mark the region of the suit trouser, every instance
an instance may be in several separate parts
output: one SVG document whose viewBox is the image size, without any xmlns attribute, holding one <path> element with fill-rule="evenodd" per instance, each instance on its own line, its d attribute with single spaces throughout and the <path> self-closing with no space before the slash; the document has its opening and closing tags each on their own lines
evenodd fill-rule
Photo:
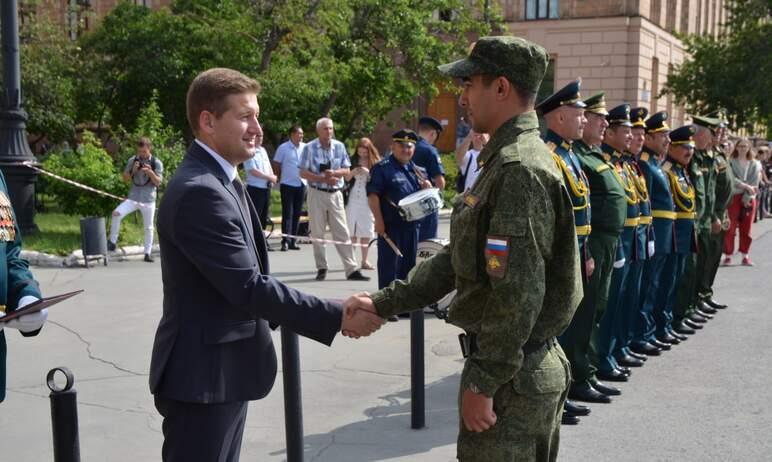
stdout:
<svg viewBox="0 0 772 462">
<path fill-rule="evenodd" d="M 299 220 L 302 210 L 305 190 L 305 186 L 292 186 L 281 184 L 280 189 L 282 209 L 282 233 L 286 235 L 297 235 L 298 232 Z M 283 237 L 282 242 L 294 245 L 296 239 Z"/>
<path fill-rule="evenodd" d="M 670 277 L 670 275 L 663 275 L 663 269 L 669 255 L 656 253 L 644 262 L 642 278 L 641 277 L 640 309 L 636 312 L 632 321 L 633 330 L 631 344 L 641 344 L 655 339 L 657 324 L 655 317 L 655 311 L 662 311 L 664 298 L 660 294 L 664 287 L 669 284 L 662 277 Z"/>
<path fill-rule="evenodd" d="M 713 287 L 719 266 L 721 262 L 723 244 L 725 239 L 726 231 L 722 230 L 720 233 L 711 235 L 709 245 L 709 255 L 707 258 L 707 269 L 703 286 L 703 291 L 699 294 L 701 298 L 706 299 L 712 298 L 714 294 Z"/>
<path fill-rule="evenodd" d="M 618 318 L 615 349 L 611 352 L 615 355 L 621 353 L 623 348 L 625 350 L 630 346 L 634 333 L 636 319 L 640 316 L 640 305 L 642 274 L 644 265 L 646 260 L 637 260 L 631 262 L 629 272 L 624 286 L 621 298 L 621 313 Z"/>
<path fill-rule="evenodd" d="M 548 350 L 543 349 L 524 356 L 522 366 L 513 380 L 500 387 L 492 398 L 497 420 L 493 427 L 481 433 L 467 431 L 461 418 L 457 445 L 457 457 L 460 462 L 536 461 L 554 462 L 558 457 L 560 424 L 569 381 L 569 366 L 560 346 L 556 345 Z M 460 387 L 458 401 L 460 410 L 464 387 Z M 466 367 L 460 383 L 465 383 Z"/>
<path fill-rule="evenodd" d="M 313 188 L 309 188 L 308 195 L 308 204 L 311 236 L 317 239 L 324 239 L 327 226 L 329 225 L 333 240 L 339 242 L 335 246 L 342 262 L 347 276 L 357 270 L 357 265 L 351 244 L 342 194 L 340 191 L 332 192 L 321 191 Z M 313 246 L 316 265 L 317 269 L 328 269 L 326 254 L 326 244 L 314 241 Z"/>
<path fill-rule="evenodd" d="M 705 249 L 709 247 L 710 243 L 710 229 L 702 227 L 697 229 L 697 253 L 690 255 L 687 259 L 682 278 L 677 291 L 677 302 L 673 310 L 675 321 L 679 322 L 684 318 L 693 313 L 697 307 L 699 283 L 704 276 L 703 274 L 706 270 L 706 254 Z"/>
<path fill-rule="evenodd" d="M 420 221 L 419 230 L 419 242 L 422 241 L 436 238 L 438 233 L 438 222 L 439 212 L 437 211 L 427 216 Z"/>
<path fill-rule="evenodd" d="M 378 236 L 378 245 L 377 249 L 378 257 L 377 265 L 378 275 L 378 287 L 381 289 L 387 286 L 396 279 L 405 280 L 409 272 L 416 265 L 416 260 L 418 237 L 418 230 L 416 225 L 411 223 L 403 223 L 396 226 L 386 226 L 386 232 L 389 237 L 403 254 L 401 258 L 396 254 L 382 236 Z"/>
<path fill-rule="evenodd" d="M 594 337 L 594 349 L 597 355 L 594 362 L 599 371 L 610 372 L 615 368 L 616 362 L 612 355 L 619 346 L 619 325 L 625 309 L 623 296 L 625 287 L 629 284 L 629 276 L 631 267 L 628 261 L 623 266 L 612 270 L 607 307 L 602 317 L 598 322 L 597 333 Z"/>
<path fill-rule="evenodd" d="M 661 290 L 657 299 L 657 305 L 655 305 L 654 315 L 656 322 L 656 335 L 661 336 L 671 331 L 676 303 L 677 289 L 681 284 L 687 262 L 694 254 L 686 254 L 672 253 L 667 256 L 665 264 L 661 273 Z"/>
<path fill-rule="evenodd" d="M 256 211 L 259 222 L 262 228 L 266 227 L 270 202 L 270 194 L 271 190 L 268 188 L 262 188 L 251 186 L 247 186 L 246 190 L 252 201 Z"/>
<path fill-rule="evenodd" d="M 597 322 L 602 316 L 607 304 L 609 288 L 618 239 L 618 234 L 593 231 L 587 241 L 590 256 L 594 259 L 595 268 L 585 287 L 584 296 L 569 326 L 560 338 L 561 344 L 571 365 L 573 383 L 581 383 L 593 379 L 596 368 L 591 364 L 590 359 L 592 353 L 591 340 Z"/>
<path fill-rule="evenodd" d="M 238 462 L 247 412 L 247 401 L 205 404 L 199 403 L 187 403 L 168 399 L 155 395 L 155 406 L 163 418 L 162 430 L 164 437 L 162 452 L 162 462 L 188 462 L 192 461 L 213 462 Z"/>
</svg>

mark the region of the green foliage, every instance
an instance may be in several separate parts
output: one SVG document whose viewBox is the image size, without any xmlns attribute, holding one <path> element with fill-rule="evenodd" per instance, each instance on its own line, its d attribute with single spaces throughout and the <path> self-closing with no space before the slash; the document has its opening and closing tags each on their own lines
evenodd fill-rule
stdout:
<svg viewBox="0 0 772 462">
<path fill-rule="evenodd" d="M 125 196 L 127 192 L 127 185 L 120 180 L 120 176 L 109 154 L 102 148 L 101 144 L 91 132 L 85 131 L 83 135 L 83 142 L 75 152 L 69 151 L 53 153 L 44 161 L 43 168 L 64 177 L 106 192 L 121 196 Z M 115 199 L 88 192 L 61 181 L 49 181 L 46 192 L 55 196 L 58 204 L 65 213 L 84 217 L 93 216 L 108 216 L 117 204 Z"/>
<path fill-rule="evenodd" d="M 772 126 L 772 88 L 768 80 L 772 70 L 772 6 L 768 0 L 732 0 L 727 4 L 730 11 L 728 23 L 721 34 L 716 37 L 692 35 L 683 38 L 685 47 L 690 58 L 671 72 L 663 92 L 673 94 L 680 103 L 686 104 L 689 112 L 699 114 L 709 113 L 725 107 L 734 126 L 750 128 L 757 123 Z"/>
<path fill-rule="evenodd" d="M 444 208 L 451 208 L 454 199 L 457 194 L 455 190 L 456 180 L 459 173 L 459 168 L 456 161 L 454 152 L 441 154 L 442 163 L 445 173 L 446 186 L 443 192 Z"/>
</svg>

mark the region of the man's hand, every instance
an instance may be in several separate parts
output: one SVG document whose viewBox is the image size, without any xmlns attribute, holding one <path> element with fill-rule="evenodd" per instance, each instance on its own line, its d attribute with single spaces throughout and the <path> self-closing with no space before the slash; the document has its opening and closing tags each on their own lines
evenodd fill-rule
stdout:
<svg viewBox="0 0 772 462">
<path fill-rule="evenodd" d="M 343 306 L 344 312 L 341 328 L 343 335 L 349 337 L 356 338 L 368 336 L 380 328 L 386 321 L 377 314 L 373 303 L 368 294 L 363 292 L 355 294 L 345 301 Z"/>
<path fill-rule="evenodd" d="M 588 278 L 591 277 L 594 271 L 595 267 L 595 263 L 593 258 L 590 258 L 586 260 L 585 265 L 586 274 Z"/>
<path fill-rule="evenodd" d="M 722 224 L 721 220 L 717 219 L 711 222 L 711 234 L 717 234 L 721 232 Z"/>
<path fill-rule="evenodd" d="M 377 235 L 381 236 L 385 234 L 386 232 L 385 228 L 385 224 L 381 221 L 379 220 L 375 220 L 374 229 Z"/>
<path fill-rule="evenodd" d="M 428 189 L 433 187 L 432 182 L 427 179 L 423 179 L 420 184 L 421 189 Z"/>
<path fill-rule="evenodd" d="M 2 317 L 0 317 L 0 329 L 1 331 L 4 327 L 13 328 L 25 333 L 29 332 L 33 332 L 41 328 L 46 321 L 48 310 L 44 308 L 43 310 L 21 316 L 4 323 L 2 321 Z M 29 296 L 25 296 L 19 301 L 18 310 L 29 304 L 39 300 L 37 297 Z"/>
<path fill-rule="evenodd" d="M 482 432 L 487 430 L 496 424 L 497 417 L 493 409 L 493 399 L 481 393 L 475 393 L 468 389 L 463 392 L 461 410 L 463 423 L 467 430 L 474 432 Z"/>
</svg>

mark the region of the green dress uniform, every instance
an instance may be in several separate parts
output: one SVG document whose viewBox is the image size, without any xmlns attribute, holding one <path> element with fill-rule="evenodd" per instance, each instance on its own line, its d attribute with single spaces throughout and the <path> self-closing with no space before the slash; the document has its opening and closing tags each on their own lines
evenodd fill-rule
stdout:
<svg viewBox="0 0 772 462">
<path fill-rule="evenodd" d="M 27 261 L 20 257 L 22 245 L 21 237 L 8 194 L 7 186 L 3 175 L 0 172 L 0 209 L 3 215 L 11 219 L 0 222 L 0 250 L 5 257 L 0 266 L 0 310 L 10 313 L 16 309 L 21 298 L 28 295 L 41 298 L 38 284 L 34 279 L 29 269 Z M 5 399 L 6 379 L 6 357 L 7 351 L 4 333 L 6 329 L 2 329 L 0 333 L 0 403 Z M 39 329 L 32 332 L 20 332 L 24 337 L 35 336 L 41 331 Z"/>
<path fill-rule="evenodd" d="M 457 294 L 449 309 L 449 322 L 465 330 L 475 341 L 461 376 L 461 394 L 472 386 L 493 399 L 498 422 L 488 430 L 480 433 L 468 432 L 462 422 L 458 439 L 458 458 L 462 461 L 556 460 L 557 454 L 560 416 L 570 377 L 568 362 L 555 339 L 569 324 L 581 296 L 581 280 L 572 204 L 551 154 L 539 137 L 537 115 L 530 111 L 508 121 L 497 130 L 479 156 L 478 164 L 482 169 L 473 188 L 456 199 L 451 219 L 450 244 L 432 258 L 414 268 L 406 281 L 397 281 L 372 296 L 379 315 L 386 317 L 405 311 L 422 309 L 456 288 Z"/>
<path fill-rule="evenodd" d="M 713 286 L 720 263 L 723 243 L 729 224 L 727 209 L 731 200 L 734 183 L 733 176 L 728 168 L 729 163 L 721 149 L 715 148 L 714 157 L 716 170 L 715 191 L 715 197 L 713 213 L 713 219 L 722 221 L 721 233 L 712 234 L 706 252 L 707 268 L 704 274 L 703 282 L 699 288 L 699 295 L 702 300 L 711 300 L 714 294 Z"/>
</svg>

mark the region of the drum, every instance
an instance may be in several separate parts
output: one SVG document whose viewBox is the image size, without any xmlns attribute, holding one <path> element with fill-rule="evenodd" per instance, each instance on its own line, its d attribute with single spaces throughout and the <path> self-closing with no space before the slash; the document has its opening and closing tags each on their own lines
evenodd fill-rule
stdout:
<svg viewBox="0 0 772 462">
<path fill-rule="evenodd" d="M 417 221 L 439 210 L 443 204 L 441 193 L 438 188 L 431 188 L 421 190 L 411 194 L 399 201 L 398 206 L 401 217 L 406 221 L 410 222 Z"/>
<path fill-rule="evenodd" d="M 448 239 L 431 239 L 419 242 L 417 249 L 416 265 L 429 259 L 435 255 L 450 242 Z M 441 319 L 447 319 L 447 313 L 450 305 L 456 294 L 455 289 L 437 302 L 427 307 L 426 311 L 431 313 Z"/>
</svg>

